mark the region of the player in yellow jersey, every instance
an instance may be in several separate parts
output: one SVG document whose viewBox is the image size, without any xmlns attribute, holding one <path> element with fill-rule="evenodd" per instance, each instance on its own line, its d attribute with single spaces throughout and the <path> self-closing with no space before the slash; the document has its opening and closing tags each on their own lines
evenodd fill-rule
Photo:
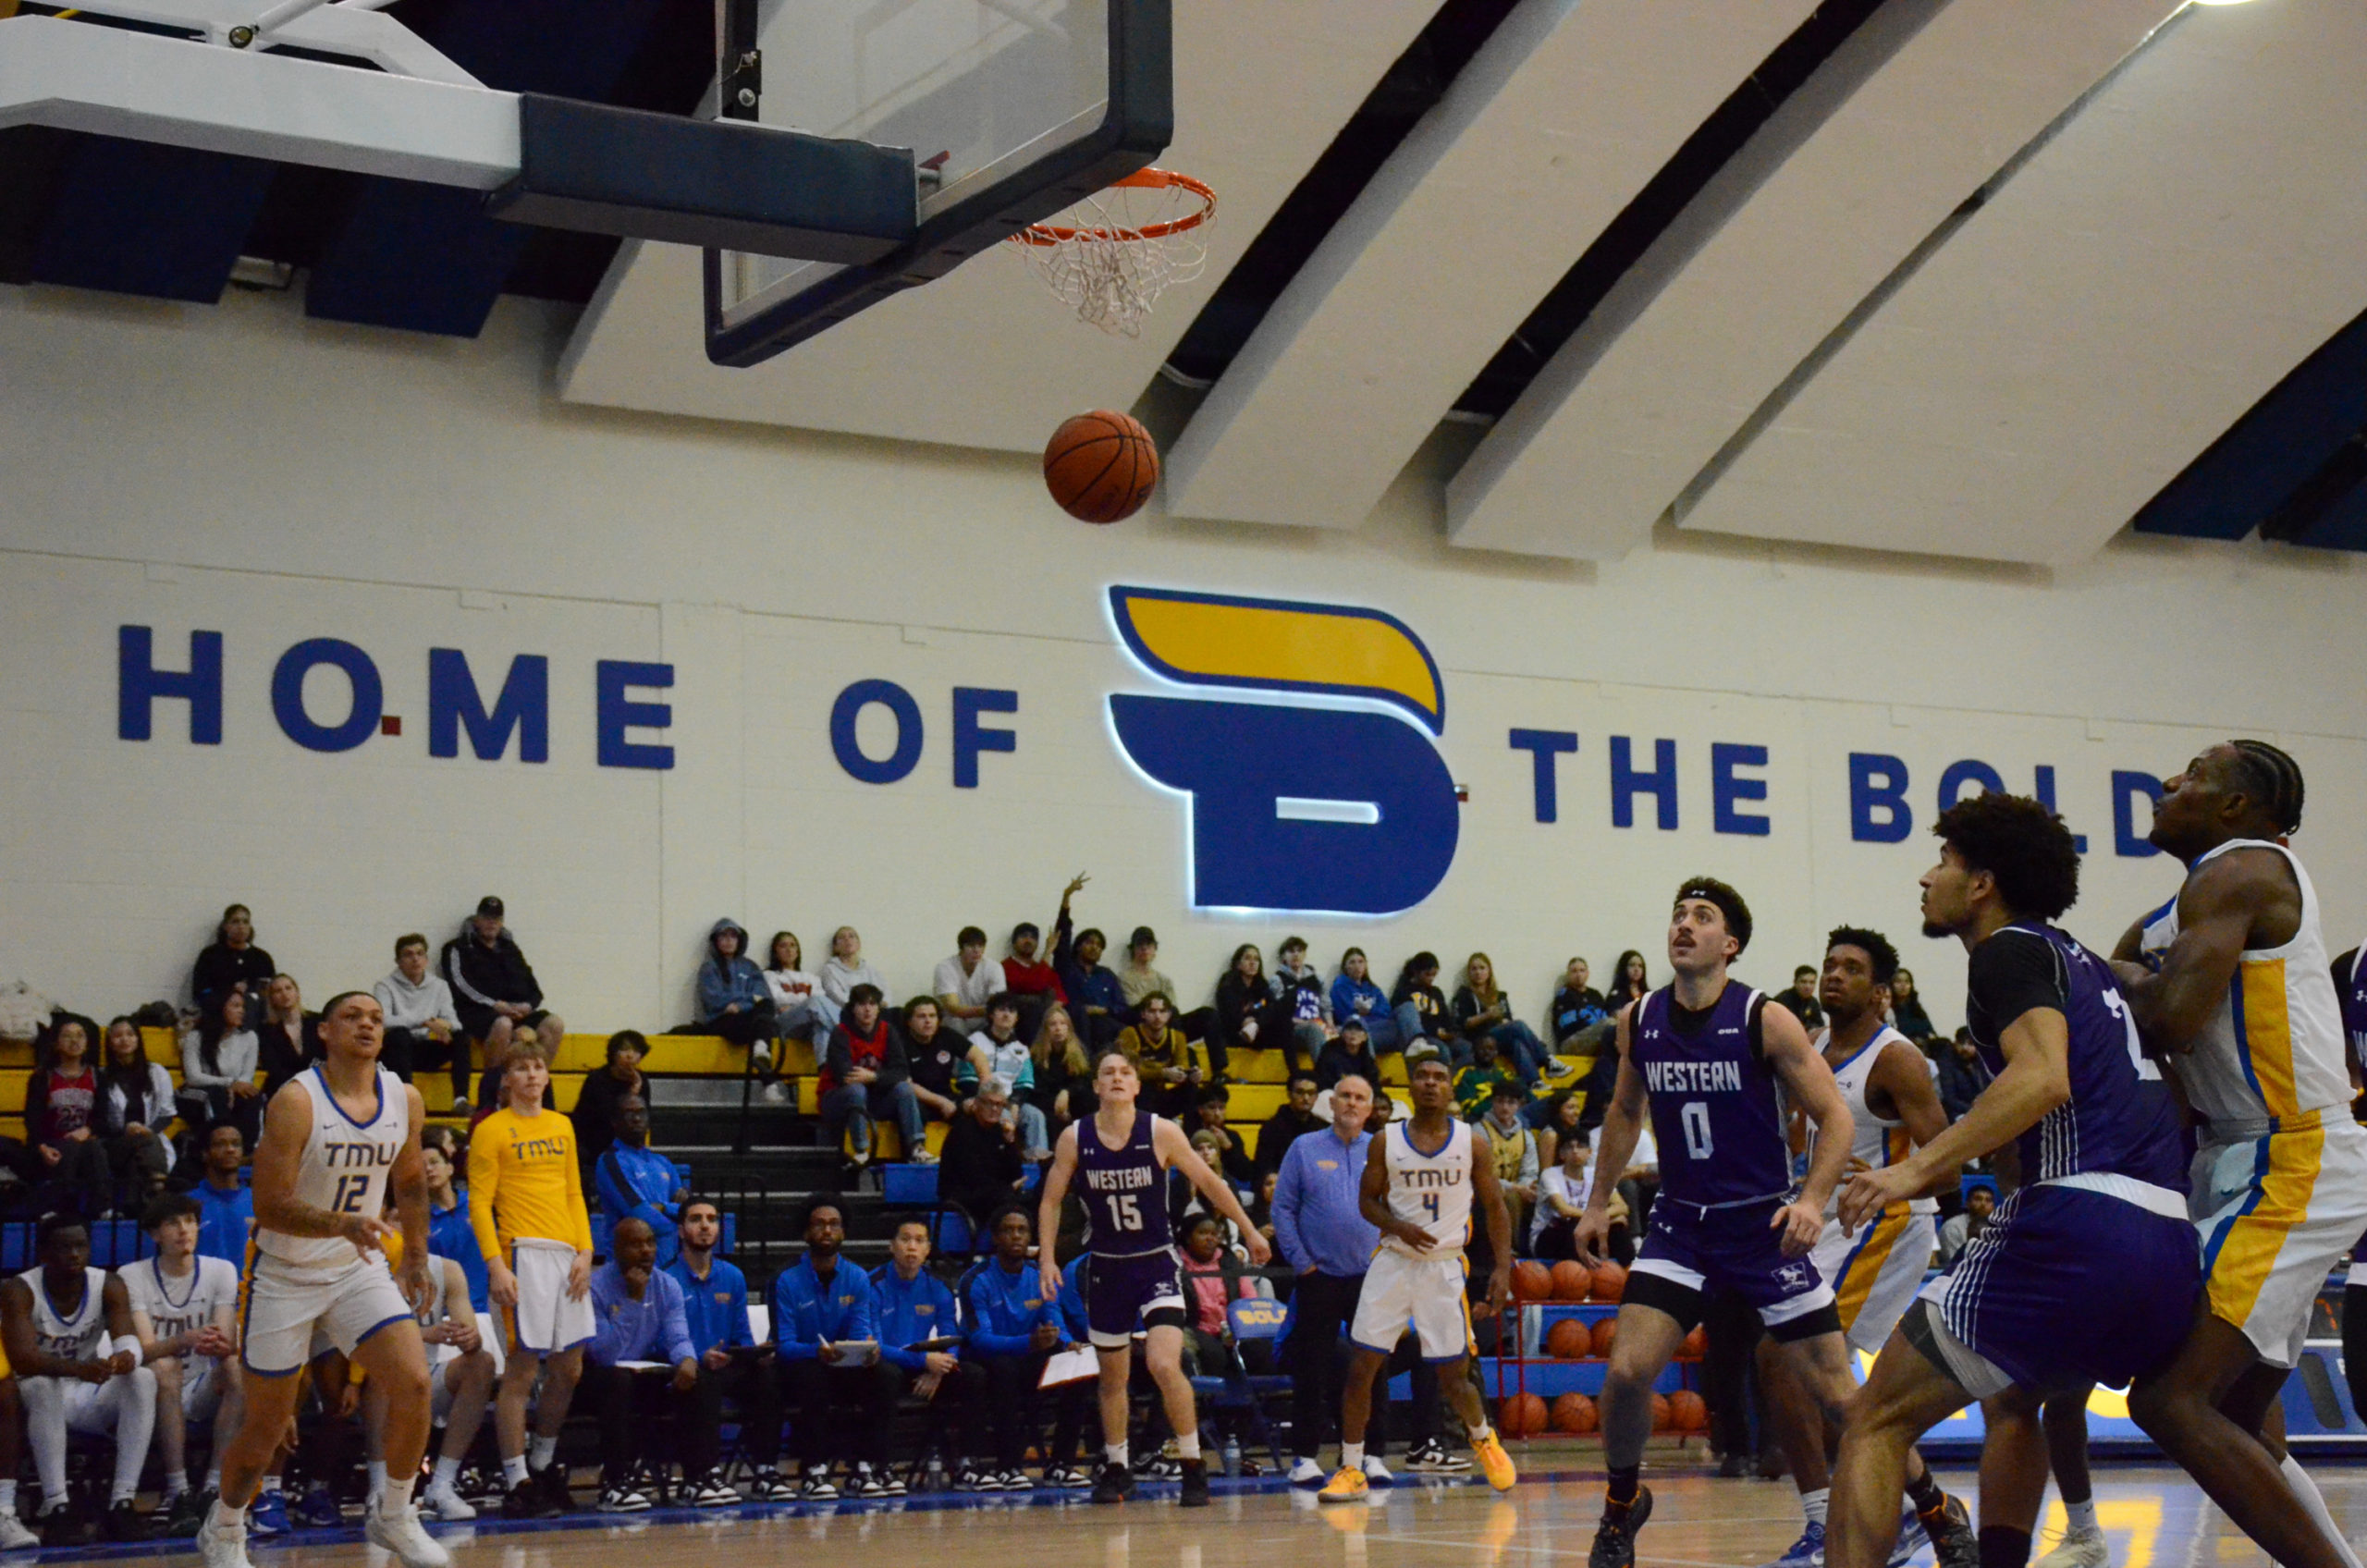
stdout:
<svg viewBox="0 0 2367 1568">
<path fill-rule="evenodd" d="M 517 1044 L 505 1066 L 502 1107 L 481 1121 L 472 1134 L 469 1152 L 470 1219 L 487 1266 L 490 1298 L 507 1319 L 510 1343 L 496 1407 L 497 1436 L 507 1488 L 505 1518 L 548 1518 L 571 1509 L 564 1468 L 555 1463 L 557 1441 L 581 1372 L 583 1349 L 596 1334 L 589 1290 L 593 1243 L 571 1126 L 566 1116 L 542 1108 L 550 1071 L 545 1046 Z M 530 1446 L 526 1432 L 527 1407 L 540 1372 L 546 1372 Z"/>
</svg>

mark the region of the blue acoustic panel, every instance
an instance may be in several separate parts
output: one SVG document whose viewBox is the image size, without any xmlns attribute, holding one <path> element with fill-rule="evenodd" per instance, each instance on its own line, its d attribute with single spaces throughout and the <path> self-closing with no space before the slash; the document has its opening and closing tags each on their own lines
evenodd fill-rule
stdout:
<svg viewBox="0 0 2367 1568">
<path fill-rule="evenodd" d="M 33 247 L 30 276 L 38 282 L 204 303 L 216 302 L 266 196 L 276 165 L 260 160 L 90 135 L 79 139 L 60 171 L 55 196 Z"/>
<path fill-rule="evenodd" d="M 2344 327 L 2285 377 L 2139 512 L 2131 525 L 2137 532 L 2197 538 L 2242 539 L 2313 477 L 2335 452 L 2367 424 L 2367 314 Z"/>
</svg>

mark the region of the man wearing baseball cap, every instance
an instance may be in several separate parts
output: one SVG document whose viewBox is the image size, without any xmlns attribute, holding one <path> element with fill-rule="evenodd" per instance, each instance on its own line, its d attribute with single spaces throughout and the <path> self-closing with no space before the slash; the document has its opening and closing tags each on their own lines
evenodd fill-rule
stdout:
<svg viewBox="0 0 2367 1568">
<path fill-rule="evenodd" d="M 498 1084 L 500 1064 L 506 1060 L 513 1031 L 521 1025 L 535 1029 L 537 1037 L 547 1041 L 554 1058 L 565 1031 L 564 1022 L 544 1006 L 543 991 L 514 937 L 505 927 L 505 905 L 499 897 L 488 894 L 480 900 L 474 913 L 442 949 L 438 964 L 452 989 L 455 1007 L 469 1035 L 482 1047 L 490 1082 Z M 464 1091 L 464 1072 L 455 1064 L 455 1091 Z M 465 1092 L 459 1094 L 455 1104 L 465 1104 Z"/>
</svg>

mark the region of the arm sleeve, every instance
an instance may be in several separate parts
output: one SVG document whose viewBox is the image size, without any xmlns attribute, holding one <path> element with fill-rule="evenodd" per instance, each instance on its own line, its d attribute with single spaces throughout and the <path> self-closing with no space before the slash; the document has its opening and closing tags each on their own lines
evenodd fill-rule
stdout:
<svg viewBox="0 0 2367 1568">
<path fill-rule="evenodd" d="M 471 1138 L 468 1153 L 468 1191 L 470 1221 L 483 1256 L 488 1263 L 501 1257 L 495 1219 L 495 1202 L 499 1184 L 500 1147 L 496 1137 L 485 1134 L 481 1123 L 477 1136 Z"/>
<path fill-rule="evenodd" d="M 694 1358 L 696 1354 L 690 1337 L 682 1286 L 670 1276 L 660 1272 L 652 1275 L 653 1287 L 660 1280 L 664 1280 L 661 1339 L 667 1350 L 667 1359 L 673 1364 Z"/>
<path fill-rule="evenodd" d="M 969 1285 L 970 1294 L 969 1307 L 972 1326 L 967 1341 L 984 1355 L 1009 1355 L 1022 1354 L 1029 1348 L 1029 1336 L 1000 1334 L 992 1330 L 991 1293 L 992 1284 L 987 1272 L 996 1267 L 990 1263 L 973 1276 Z"/>
<path fill-rule="evenodd" d="M 478 1006 L 489 1009 L 495 1005 L 494 998 L 483 995 L 471 985 L 465 974 L 463 948 L 456 944 L 448 950 L 447 977 L 455 994 L 467 994 Z"/>
<path fill-rule="evenodd" d="M 200 1036 L 194 1030 L 181 1034 L 179 1053 L 182 1065 L 182 1079 L 185 1086 L 194 1090 L 226 1085 L 228 1081 L 226 1076 L 206 1073 L 202 1063 Z"/>
<path fill-rule="evenodd" d="M 601 1155 L 595 1162 L 595 1189 L 602 1211 L 615 1219 L 623 1218 L 638 1206 L 638 1197 L 622 1179 L 619 1159 L 613 1147 Z"/>
<path fill-rule="evenodd" d="M 572 1244 L 580 1251 L 590 1251 L 594 1243 L 581 1179 L 580 1162 L 571 1156 L 558 1162 L 561 1166 L 569 1222 L 572 1225 Z"/>
<path fill-rule="evenodd" d="M 1981 942 L 1971 952 L 1968 975 L 1968 1014 L 1978 1010 L 1999 1036 L 2028 1011 L 2045 1007 L 2067 1014 L 2068 1009 L 2060 961 L 2050 942 L 2030 933 L 2006 928 Z"/>
<path fill-rule="evenodd" d="M 877 1305 L 874 1291 L 866 1276 L 856 1292 L 852 1313 L 849 1321 L 846 1338 L 858 1341 L 867 1339 L 876 1340 L 879 1337 Z"/>
<path fill-rule="evenodd" d="M 1304 1162 L 1285 1156 L 1279 1169 L 1276 1188 L 1270 1209 L 1277 1248 L 1285 1262 L 1294 1269 L 1304 1268 L 1310 1260 L 1305 1254 L 1298 1231 L 1297 1212 L 1301 1199 Z"/>
<path fill-rule="evenodd" d="M 732 1289 L 731 1297 L 727 1308 L 725 1331 L 721 1342 L 726 1346 L 745 1346 L 754 1344 L 748 1308 L 748 1295 L 744 1274 L 741 1274 Z"/>
<path fill-rule="evenodd" d="M 457 1031 L 461 1027 L 450 985 L 431 973 L 430 978 L 437 989 L 438 1000 L 435 1016 L 441 1019 Z"/>
<path fill-rule="evenodd" d="M 697 992 L 702 1020 L 710 1019 L 721 1013 L 733 998 L 730 977 L 712 960 L 702 963 L 697 977 Z"/>
</svg>

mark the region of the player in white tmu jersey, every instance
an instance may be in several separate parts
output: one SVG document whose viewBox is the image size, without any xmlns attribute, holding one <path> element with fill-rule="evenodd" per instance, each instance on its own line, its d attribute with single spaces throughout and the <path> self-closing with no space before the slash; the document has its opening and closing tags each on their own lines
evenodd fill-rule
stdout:
<svg viewBox="0 0 2367 1568">
<path fill-rule="evenodd" d="M 219 1452 L 203 1492 L 190 1488 L 185 1470 L 187 1422 L 212 1421 L 222 1433 L 238 1428 L 241 1405 L 236 1366 L 239 1270 L 225 1258 L 196 1256 L 202 1209 L 196 1198 L 166 1194 L 152 1200 L 141 1219 L 156 1246 L 153 1254 L 117 1270 L 129 1293 L 133 1324 L 147 1363 L 157 1379 L 156 1438 L 165 1472 L 164 1509 L 169 1516 L 168 1536 L 193 1535 L 219 1486 Z"/>
<path fill-rule="evenodd" d="M 223 1460 L 222 1490 L 197 1539 L 206 1568 L 247 1568 L 245 1510 L 295 1409 L 300 1380 L 316 1329 L 384 1389 L 388 1406 L 386 1447 L 390 1476 L 371 1498 L 364 1519 L 366 1538 L 395 1552 L 409 1568 L 449 1568 L 449 1553 L 423 1529 L 411 1493 L 424 1452 L 429 1427 L 429 1375 L 413 1305 L 430 1299 L 427 1199 L 420 1133 L 424 1113 L 420 1093 L 378 1064 L 384 1015 L 370 992 L 346 992 L 325 1006 L 318 1027 L 325 1059 L 282 1085 L 271 1100 L 252 1166 L 256 1226 L 243 1312 L 246 1409 Z M 399 1286 L 384 1256 L 384 1242 L 395 1230 L 381 1216 L 390 1184 L 399 1209 L 403 1247 Z"/>
<path fill-rule="evenodd" d="M 1812 1037 L 1851 1115 L 1852 1147 L 1846 1173 L 1895 1165 L 1944 1131 L 1948 1121 L 1935 1088 L 1933 1065 L 1909 1039 L 1883 1023 L 1899 954 L 1881 932 L 1843 926 L 1830 933 L 1818 993 L 1830 1025 Z M 1818 1274 L 1832 1286 L 1846 1341 L 1854 1351 L 1877 1354 L 1922 1286 L 1936 1244 L 1936 1194 L 1958 1183 L 1959 1169 L 1947 1168 L 1922 1194 L 1894 1201 L 1872 1221 L 1848 1232 L 1839 1224 L 1837 1194 L 1825 1203 L 1822 1231 L 1811 1253 Z M 1801 1537 L 1768 1568 L 1807 1568 L 1822 1559 L 1831 1454 L 1839 1432 L 1827 1427 L 1820 1402 L 1796 1377 L 1772 1340 L 1761 1340 L 1757 1361 L 1778 1438 L 1808 1517 Z M 1924 1537 L 1933 1543 L 1941 1568 L 1977 1568 L 1980 1549 L 1966 1509 L 1933 1482 L 1919 1453 L 1909 1451 L 1907 1512 L 1891 1561 L 1903 1564 Z"/>
</svg>

